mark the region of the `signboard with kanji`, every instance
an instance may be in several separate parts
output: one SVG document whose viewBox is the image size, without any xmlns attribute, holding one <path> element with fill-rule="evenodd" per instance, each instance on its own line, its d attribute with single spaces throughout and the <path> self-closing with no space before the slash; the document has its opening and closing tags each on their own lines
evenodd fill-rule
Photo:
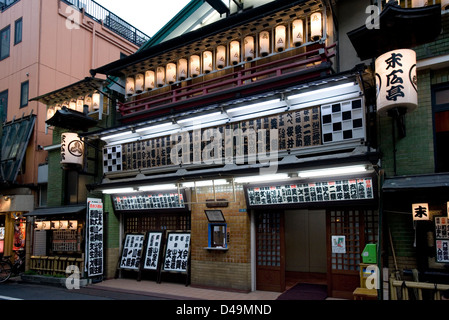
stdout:
<svg viewBox="0 0 449 320">
<path fill-rule="evenodd" d="M 435 219 L 435 228 L 436 250 L 436 261 L 441 263 L 445 263 L 449 262 L 449 219 L 445 216 L 436 216 Z"/>
<path fill-rule="evenodd" d="M 140 233 L 133 233 L 131 234 L 126 234 L 125 239 L 123 244 L 122 255 L 120 259 L 119 268 L 140 271 L 140 264 L 142 251 L 144 240 L 145 235 Z"/>
<path fill-rule="evenodd" d="M 86 258 L 87 271 L 88 277 L 95 276 L 103 275 L 104 260 L 103 247 L 103 235 L 104 231 L 103 216 L 103 205 L 100 199 L 89 199 L 92 201 L 88 201 L 87 220 L 87 231 Z"/>
<path fill-rule="evenodd" d="M 151 270 L 156 271 L 158 268 L 159 262 L 161 255 L 163 236 L 163 231 L 149 231 L 147 234 L 147 238 L 145 251 L 145 255 L 143 263 L 143 270 Z"/>
<path fill-rule="evenodd" d="M 162 268 L 164 272 L 165 271 L 187 273 L 188 269 L 189 254 L 190 246 L 190 232 L 168 232 L 167 235 L 166 246 L 164 260 Z"/>
</svg>

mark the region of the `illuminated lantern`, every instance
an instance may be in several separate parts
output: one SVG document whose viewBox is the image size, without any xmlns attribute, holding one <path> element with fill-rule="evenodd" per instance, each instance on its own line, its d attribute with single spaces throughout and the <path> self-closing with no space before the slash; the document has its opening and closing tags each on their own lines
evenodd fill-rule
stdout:
<svg viewBox="0 0 449 320">
<path fill-rule="evenodd" d="M 76 100 L 72 99 L 69 103 L 69 109 L 74 110 L 76 110 Z"/>
<path fill-rule="evenodd" d="M 225 67 L 226 65 L 226 47 L 224 46 L 218 46 L 216 50 L 216 62 L 217 68 L 221 69 Z"/>
<path fill-rule="evenodd" d="M 68 108 L 69 106 L 69 102 L 67 101 L 65 101 L 62 103 L 62 107 Z"/>
<path fill-rule="evenodd" d="M 240 61 L 240 45 L 239 41 L 232 41 L 230 44 L 230 58 L 231 62 L 233 65 L 237 65 Z"/>
<path fill-rule="evenodd" d="M 427 0 L 412 0 L 412 7 L 422 7 L 427 5 Z"/>
<path fill-rule="evenodd" d="M 303 20 L 301 19 L 296 19 L 298 20 L 294 20 L 292 24 L 292 41 L 295 46 L 300 46 L 304 41 L 304 36 L 303 38 L 304 32 Z"/>
<path fill-rule="evenodd" d="M 176 64 L 172 63 L 168 63 L 166 67 L 166 80 L 168 84 L 173 84 L 175 81 L 176 83 Z"/>
<path fill-rule="evenodd" d="M 126 87 L 125 85 L 126 95 L 128 96 L 132 96 L 135 92 L 135 81 L 133 77 L 127 77 L 126 80 Z"/>
<path fill-rule="evenodd" d="M 51 106 L 52 107 L 48 107 L 47 110 L 47 120 L 52 118 L 54 116 L 55 112 L 55 108 Z"/>
<path fill-rule="evenodd" d="M 275 48 L 277 52 L 281 52 L 285 49 L 286 41 L 286 27 L 282 25 L 280 25 L 275 28 Z"/>
<path fill-rule="evenodd" d="M 84 97 L 81 97 L 76 100 L 76 111 L 81 112 L 83 112 L 84 108 L 84 100 L 82 98 Z"/>
<path fill-rule="evenodd" d="M 244 40 L 244 53 L 245 59 L 246 61 L 250 61 L 254 59 L 254 38 L 251 36 L 247 36 Z"/>
<path fill-rule="evenodd" d="M 191 77 L 195 77 L 199 76 L 201 72 L 200 65 L 200 57 L 197 55 L 192 55 L 190 58 L 190 73 Z"/>
<path fill-rule="evenodd" d="M 418 203 L 416 204 L 412 204 L 412 210 L 413 220 L 430 220 L 430 214 L 429 210 L 428 203 Z"/>
<path fill-rule="evenodd" d="M 181 81 L 186 79 L 188 75 L 188 69 L 187 65 L 188 65 L 187 61 L 188 60 L 183 58 L 178 61 L 178 79 Z"/>
<path fill-rule="evenodd" d="M 60 163 L 64 165 L 71 165 L 82 166 L 83 164 L 84 146 L 83 142 L 79 138 L 77 133 L 61 133 L 61 159 Z"/>
<path fill-rule="evenodd" d="M 50 230 L 51 224 L 51 222 L 49 221 L 42 221 L 41 226 L 41 230 Z"/>
<path fill-rule="evenodd" d="M 262 31 L 259 35 L 260 54 L 262 56 L 267 56 L 270 52 L 270 39 L 269 32 L 267 31 Z"/>
<path fill-rule="evenodd" d="M 414 50 L 406 49 L 393 50 L 382 55 L 377 58 L 375 64 L 377 95 L 377 110 L 380 115 L 386 115 L 388 110 L 399 107 L 406 109 L 407 113 L 413 111 L 418 105 L 416 67 L 416 54 Z"/>
<path fill-rule="evenodd" d="M 147 71 L 146 70 L 145 77 L 145 90 L 147 91 L 151 90 L 155 88 L 155 72 L 151 70 Z"/>
<path fill-rule="evenodd" d="M 96 110 L 100 109 L 101 100 L 101 96 L 100 93 L 97 92 L 92 95 L 92 107 L 95 111 Z"/>
<path fill-rule="evenodd" d="M 137 74 L 135 78 L 135 92 L 138 94 L 143 92 L 144 90 L 144 75 L 142 74 Z"/>
<path fill-rule="evenodd" d="M 204 52 L 203 53 L 203 68 L 205 73 L 208 73 L 212 71 L 213 69 L 213 56 L 211 51 L 206 51 Z"/>
<path fill-rule="evenodd" d="M 76 220 L 69 220 L 68 223 L 67 229 L 72 230 L 77 230 L 78 225 L 78 221 Z"/>
<path fill-rule="evenodd" d="M 311 15 L 311 37 L 313 41 L 316 41 L 320 39 L 322 35 L 322 23 L 321 21 L 322 17 L 320 12 L 316 12 Z"/>
<path fill-rule="evenodd" d="M 84 104 L 85 105 L 88 107 L 89 112 L 92 111 L 92 96 L 88 95 L 86 97 L 85 95 Z"/>
<path fill-rule="evenodd" d="M 55 113 L 60 110 L 61 110 L 61 107 L 63 107 L 59 104 L 55 106 Z"/>
<path fill-rule="evenodd" d="M 165 84 L 165 71 L 164 67 L 157 67 L 156 72 L 157 82 L 157 86 L 160 87 L 164 86 Z"/>
<path fill-rule="evenodd" d="M 441 6 L 443 10 L 449 9 L 449 0 L 442 0 L 441 2 Z"/>
</svg>

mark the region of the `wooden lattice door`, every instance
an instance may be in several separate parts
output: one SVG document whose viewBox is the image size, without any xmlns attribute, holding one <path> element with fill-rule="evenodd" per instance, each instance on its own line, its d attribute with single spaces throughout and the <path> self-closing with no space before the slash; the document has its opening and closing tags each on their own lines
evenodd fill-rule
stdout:
<svg viewBox="0 0 449 320">
<path fill-rule="evenodd" d="M 256 214 L 256 258 L 257 262 L 256 267 L 256 290 L 276 291 L 281 292 L 285 290 L 285 271 L 284 218 L 284 214 L 279 212 L 260 212 Z"/>
</svg>

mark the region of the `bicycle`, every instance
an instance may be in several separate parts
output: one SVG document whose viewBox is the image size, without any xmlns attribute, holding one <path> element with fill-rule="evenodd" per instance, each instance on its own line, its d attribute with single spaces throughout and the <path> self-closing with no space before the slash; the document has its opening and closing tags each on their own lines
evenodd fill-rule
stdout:
<svg viewBox="0 0 449 320">
<path fill-rule="evenodd" d="M 10 260 L 11 256 L 3 256 L 1 260 L 0 261 L 0 283 L 6 282 L 11 276 L 13 274 L 19 274 L 19 273 L 24 271 L 25 262 L 24 259 L 25 253 L 20 251 L 16 253 L 18 257 L 13 264 Z"/>
</svg>

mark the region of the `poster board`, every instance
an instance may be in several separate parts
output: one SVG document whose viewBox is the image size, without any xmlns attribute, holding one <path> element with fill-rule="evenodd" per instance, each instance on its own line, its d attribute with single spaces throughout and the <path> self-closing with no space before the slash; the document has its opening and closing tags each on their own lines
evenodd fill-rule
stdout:
<svg viewBox="0 0 449 320">
<path fill-rule="evenodd" d="M 436 261 L 440 263 L 445 263 L 449 262 L 449 218 L 446 216 L 435 216 L 435 230 L 436 252 Z"/>
<path fill-rule="evenodd" d="M 123 243 L 122 252 L 119 263 L 119 269 L 138 271 L 140 270 L 140 265 L 145 235 L 144 233 L 129 233 L 125 235 Z"/>
<path fill-rule="evenodd" d="M 143 270 L 157 271 L 160 266 L 160 262 L 162 255 L 162 244 L 164 240 L 164 231 L 148 231 L 146 237 L 145 249 L 145 253 L 142 266 Z"/>
<path fill-rule="evenodd" d="M 170 272 L 188 273 L 188 268 L 190 252 L 190 240 L 191 234 L 187 231 L 167 231 L 165 253 L 161 271 Z"/>
<path fill-rule="evenodd" d="M 101 199 L 88 199 L 87 216 L 86 222 L 87 224 L 86 259 L 86 268 L 88 277 L 100 276 L 103 275 L 104 264 L 103 239 L 104 226 L 103 205 Z"/>
</svg>

